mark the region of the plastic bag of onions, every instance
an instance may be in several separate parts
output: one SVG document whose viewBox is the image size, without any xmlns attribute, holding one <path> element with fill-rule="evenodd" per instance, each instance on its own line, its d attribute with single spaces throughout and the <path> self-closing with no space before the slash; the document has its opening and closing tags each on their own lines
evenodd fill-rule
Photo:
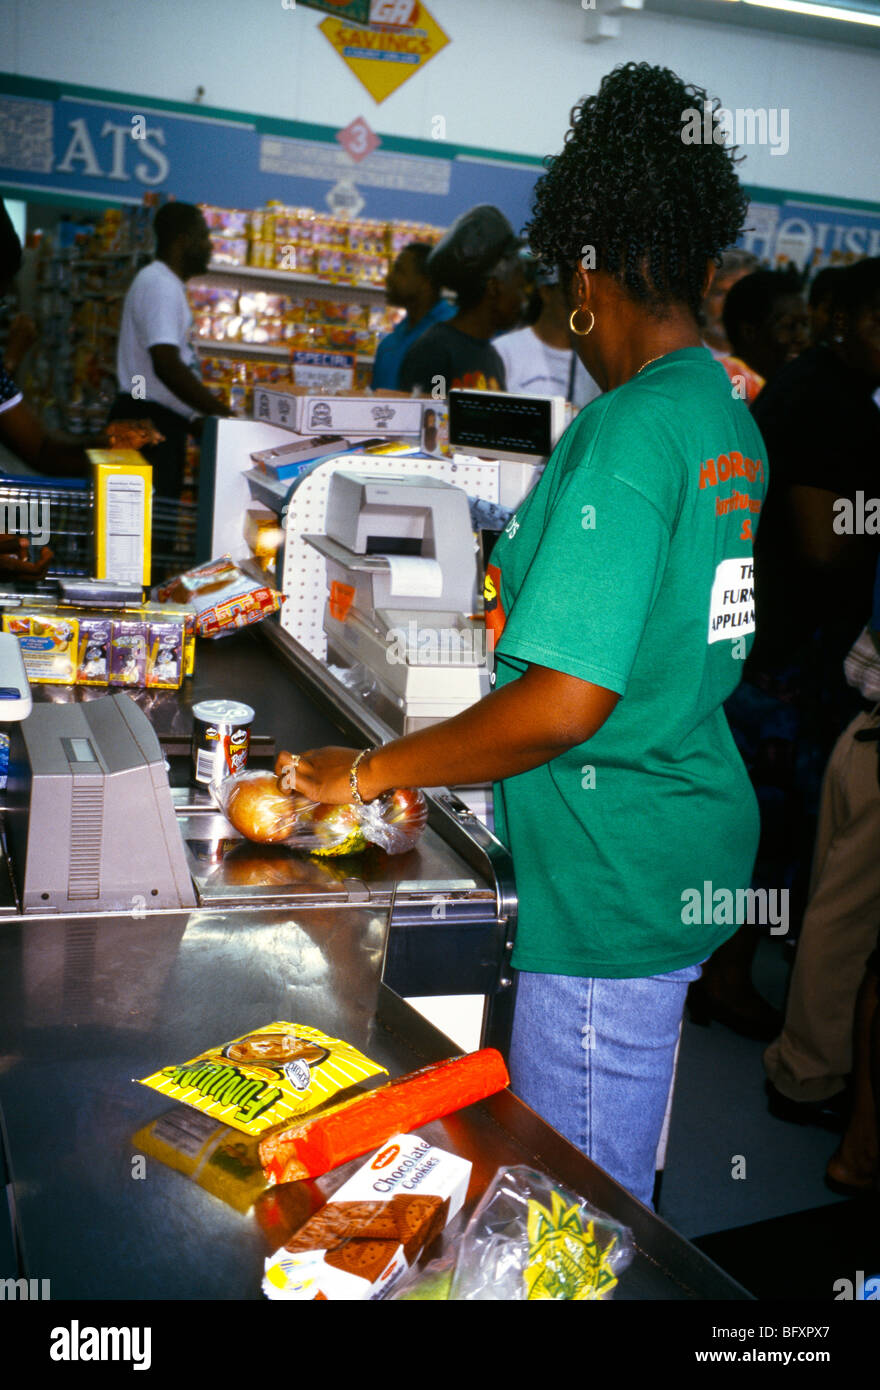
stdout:
<svg viewBox="0 0 880 1390">
<path fill-rule="evenodd" d="M 319 856 L 338 856 L 360 852 L 371 842 L 393 855 L 405 852 L 415 845 L 427 823 L 427 804 L 421 792 L 414 789 L 398 789 L 362 806 L 315 803 L 300 794 L 282 789 L 277 778 L 269 772 L 251 770 L 211 784 L 211 791 L 217 805 L 236 830 L 247 839 L 258 843 L 281 844 Z"/>
</svg>

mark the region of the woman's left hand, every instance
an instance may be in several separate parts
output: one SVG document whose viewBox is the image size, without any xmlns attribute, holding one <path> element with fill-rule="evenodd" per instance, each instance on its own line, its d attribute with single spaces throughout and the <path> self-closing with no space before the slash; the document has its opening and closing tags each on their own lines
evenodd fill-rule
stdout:
<svg viewBox="0 0 880 1390">
<path fill-rule="evenodd" d="M 38 579 L 45 575 L 53 558 L 53 551 L 47 546 L 42 546 L 39 561 L 30 561 L 29 556 L 29 542 L 25 535 L 13 535 L 2 533 L 0 537 L 0 571 L 14 575 Z"/>
<path fill-rule="evenodd" d="M 334 804 L 349 804 L 353 800 L 350 782 L 350 769 L 360 750 L 354 748 L 326 747 L 294 755 L 285 751 L 279 752 L 275 765 L 275 773 L 287 790 L 295 790 L 316 802 Z M 361 794 L 364 800 L 363 783 L 360 783 Z"/>
<path fill-rule="evenodd" d="M 105 430 L 111 449 L 131 449 L 136 450 L 163 442 L 165 438 L 150 420 L 117 420 L 109 423 Z"/>
</svg>

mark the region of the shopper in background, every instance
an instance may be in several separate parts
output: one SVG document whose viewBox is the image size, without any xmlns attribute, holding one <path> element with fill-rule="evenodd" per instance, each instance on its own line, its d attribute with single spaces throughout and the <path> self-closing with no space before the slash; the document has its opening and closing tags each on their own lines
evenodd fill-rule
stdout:
<svg viewBox="0 0 880 1390">
<path fill-rule="evenodd" d="M 757 634 L 740 686 L 726 706 L 732 730 L 751 773 L 761 808 L 762 830 L 754 884 L 788 892 L 790 929 L 796 933 L 807 902 L 822 775 L 835 741 L 859 709 L 859 696 L 844 680 L 843 663 L 869 612 L 880 540 L 869 517 L 860 516 L 859 501 L 876 496 L 880 455 L 880 414 L 871 396 L 880 384 L 880 258 L 855 263 L 836 280 L 831 341 L 809 349 L 781 369 L 759 396 L 752 410 L 766 442 L 770 468 L 770 485 L 755 549 Z M 770 1040 L 778 1035 L 782 1022 L 753 989 L 750 970 L 757 936 L 740 933 L 707 966 L 695 1004 L 740 1031 Z"/>
<path fill-rule="evenodd" d="M 500 336 L 492 343 L 504 362 L 507 392 L 562 396 L 579 410 L 600 394 L 600 389 L 590 376 L 573 350 L 568 305 L 556 271 L 538 268 L 535 278 L 535 292 L 539 305 L 539 314 L 531 325 Z"/>
<path fill-rule="evenodd" d="M 818 626 L 827 640 L 826 654 L 838 688 L 843 688 L 842 662 L 870 610 L 878 542 L 872 526 L 855 520 L 859 492 L 863 498 L 876 495 L 880 454 L 880 418 L 871 396 L 880 384 L 880 257 L 848 266 L 838 283 L 831 341 L 805 351 L 773 377 L 752 412 L 767 443 L 772 479 L 756 555 L 760 588 L 758 603 L 762 621 L 750 662 L 752 670 L 777 670 L 801 652 Z M 848 524 L 842 499 L 847 499 L 853 516 Z"/>
<path fill-rule="evenodd" d="M 523 311 L 527 284 L 519 254 L 519 243 L 503 213 L 490 205 L 481 205 L 460 216 L 430 254 L 426 268 L 438 285 L 454 291 L 457 301 L 455 317 L 431 327 L 406 354 L 400 372 L 400 389 L 443 399 L 453 387 L 504 391 L 506 384 L 504 364 L 490 339 L 516 325 Z"/>
<path fill-rule="evenodd" d="M 399 390 L 400 367 L 410 347 L 433 325 L 454 318 L 456 311 L 451 302 L 441 297 L 437 286 L 426 268 L 432 248 L 430 243 L 413 242 L 403 248 L 392 265 L 386 281 L 386 300 L 389 305 L 406 309 L 406 317 L 378 343 L 371 382 L 373 389 Z"/>
<path fill-rule="evenodd" d="M 847 1082 L 853 1067 L 853 1027 L 857 996 L 868 958 L 876 944 L 880 910 L 880 772 L 877 759 L 880 734 L 880 567 L 878 563 L 872 616 L 844 663 L 847 681 L 862 697 L 863 709 L 836 742 L 823 780 L 817 837 L 813 860 L 809 902 L 803 920 L 787 998 L 784 1028 L 764 1054 L 770 1110 L 777 1118 L 841 1129 Z"/>
<path fill-rule="evenodd" d="M 725 368 L 732 377 L 744 368 L 755 375 L 759 385 L 753 396 L 746 394 L 745 398 L 750 404 L 765 383 L 773 378 L 783 366 L 804 351 L 809 344 L 809 321 L 807 308 L 802 295 L 801 276 L 794 266 L 782 271 L 758 270 L 737 280 L 728 293 L 722 311 L 723 325 L 731 346 L 731 355 L 724 359 Z"/>
<path fill-rule="evenodd" d="M 760 267 L 760 260 L 753 253 L 733 247 L 725 251 L 720 258 L 720 263 L 701 306 L 700 320 L 703 328 L 703 341 L 718 359 L 729 355 L 731 348 L 724 327 L 722 317 L 723 307 L 729 292 L 736 282 Z"/>
<path fill-rule="evenodd" d="M 198 374 L 196 354 L 191 342 L 192 318 L 184 286 L 187 279 L 206 272 L 211 258 L 211 235 L 199 207 L 174 201 L 160 207 L 154 219 L 156 259 L 137 273 L 124 300 L 117 352 L 118 395 L 109 415 L 110 421 L 131 415 L 134 402 L 138 413 L 150 418 L 164 437 L 162 443 L 142 450 L 145 459 L 152 465 L 154 492 L 158 497 L 178 498 L 182 490 L 187 437 L 200 431 L 202 416 L 229 416 L 228 408 L 204 386 Z"/>
<path fill-rule="evenodd" d="M 684 108 L 713 109 L 706 96 L 664 69 L 628 63 L 604 78 L 598 94 L 579 103 L 562 150 L 537 185 L 529 241 L 542 263 L 557 265 L 573 304 L 570 321 L 581 359 L 604 393 L 580 412 L 557 446 L 541 478 L 496 542 L 487 581 L 487 619 L 495 636 L 495 690 L 460 715 L 366 753 L 335 747 L 279 757 L 275 769 L 315 801 L 349 802 L 354 788 L 367 801 L 391 787 L 496 781 L 496 831 L 512 850 L 519 902 L 513 963 L 519 972 L 510 1065 L 515 1092 L 645 1203 L 651 1202 L 657 1147 L 668 1099 L 687 983 L 733 925 L 683 909 L 709 882 L 733 892 L 748 885 L 759 834 L 755 797 L 724 718 L 723 702 L 739 680 L 751 626 L 745 602 L 736 623 L 727 614 L 723 577 L 750 570 L 752 551 L 750 520 L 764 496 L 763 443 L 745 405 L 732 398 L 727 377 L 701 342 L 698 313 L 719 252 L 738 237 L 748 204 L 724 144 L 684 145 L 680 136 Z M 730 491 L 712 472 L 716 459 L 737 452 L 750 466 L 734 481 L 755 511 L 716 506 Z M 582 266 L 584 244 L 594 248 L 596 270 Z"/>
<path fill-rule="evenodd" d="M 812 345 L 817 346 L 825 343 L 831 338 L 835 290 L 846 267 L 838 266 L 826 266 L 816 274 L 810 285 L 808 300 L 810 323 L 810 334 Z"/>
<path fill-rule="evenodd" d="M 880 934 L 874 950 L 866 965 L 864 977 L 857 997 L 853 1033 L 852 1106 L 840 1144 L 826 1166 L 825 1182 L 832 1191 L 851 1197 L 869 1196 L 880 1199 Z"/>
<path fill-rule="evenodd" d="M 139 448 L 161 438 L 149 421 L 122 419 L 102 434 L 89 438 L 67 437 L 47 430 L 25 403 L 21 390 L 4 362 L 0 367 L 0 442 L 29 469 L 42 474 L 70 476 L 85 476 L 90 467 L 86 452 L 90 448 L 123 447 Z M 21 245 L 4 205 L 0 199 L 0 295 L 8 294 L 21 265 L 22 254 Z M 47 568 L 40 561 L 41 573 Z M 129 399 L 129 416 L 132 404 Z"/>
</svg>

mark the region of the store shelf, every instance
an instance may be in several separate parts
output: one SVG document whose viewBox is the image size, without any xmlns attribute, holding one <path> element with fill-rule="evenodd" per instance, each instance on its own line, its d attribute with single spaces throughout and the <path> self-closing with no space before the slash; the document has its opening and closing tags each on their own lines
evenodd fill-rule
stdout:
<svg viewBox="0 0 880 1390">
<path fill-rule="evenodd" d="M 81 258 L 70 253 L 56 253 L 47 258 L 53 263 L 59 263 L 67 265 L 86 266 L 92 267 L 109 262 L 121 260 L 131 260 L 138 256 L 146 260 L 146 254 L 140 250 L 128 250 L 116 252 L 106 252 L 86 258 Z"/>
<path fill-rule="evenodd" d="M 197 339 L 194 345 L 198 351 L 213 352 L 227 352 L 239 357 L 243 355 L 288 360 L 292 358 L 294 352 L 300 350 L 285 346 L 269 344 L 262 345 L 229 340 Z M 346 349 L 319 347 L 311 347 L 301 350 L 311 352 L 334 353 L 341 353 L 348 356 L 354 356 L 358 364 L 372 364 L 374 360 L 373 354 L 352 354 Z"/>
<path fill-rule="evenodd" d="M 271 285 L 277 290 L 280 286 L 302 285 L 316 288 L 329 292 L 336 298 L 359 298 L 366 294 L 384 299 L 385 285 L 363 284 L 353 284 L 293 271 L 275 270 L 249 266 L 220 266 L 210 265 L 206 273 L 193 278 L 193 283 L 211 283 L 217 280 L 243 280 Z"/>
</svg>

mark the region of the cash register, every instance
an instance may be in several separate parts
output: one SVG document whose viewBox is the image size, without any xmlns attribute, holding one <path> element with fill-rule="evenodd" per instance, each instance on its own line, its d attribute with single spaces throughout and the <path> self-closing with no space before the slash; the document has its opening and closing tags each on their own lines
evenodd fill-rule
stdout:
<svg viewBox="0 0 880 1390">
<path fill-rule="evenodd" d="M 366 675 L 370 706 L 396 734 L 405 734 L 456 714 L 490 692 L 492 660 L 482 613 L 482 559 L 478 515 L 506 518 L 534 484 L 568 419 L 562 399 L 453 389 L 447 403 L 450 448 L 461 463 L 461 485 L 429 468 L 447 461 L 414 457 L 399 472 L 377 471 L 368 456 L 329 460 L 323 529 L 301 537 L 326 560 L 326 595 L 323 622 L 329 664 Z M 464 481 L 488 460 L 498 460 L 493 470 L 494 494 L 490 500 L 475 499 Z M 297 492 L 290 498 L 289 525 L 298 514 Z"/>
<path fill-rule="evenodd" d="M 46 702 L 34 706 L 17 639 L 12 634 L 0 634 L 0 721 L 9 725 L 9 756 L 6 793 L 5 830 L 11 880 L 0 886 L 0 911 L 6 915 L 114 912 L 191 907 L 196 900 L 173 805 L 163 755 L 149 719 L 128 694 L 116 693 L 84 703 Z"/>
<path fill-rule="evenodd" d="M 411 473 L 371 475 L 367 468 L 362 471 L 337 470 L 330 476 L 324 531 L 304 538 L 326 558 L 328 595 L 324 621 L 330 661 L 349 667 L 359 662 L 370 671 L 374 684 L 374 708 L 398 733 L 408 733 L 469 706 L 490 688 L 483 622 L 476 614 L 479 578 L 478 555 L 465 491 L 438 478 Z"/>
</svg>

